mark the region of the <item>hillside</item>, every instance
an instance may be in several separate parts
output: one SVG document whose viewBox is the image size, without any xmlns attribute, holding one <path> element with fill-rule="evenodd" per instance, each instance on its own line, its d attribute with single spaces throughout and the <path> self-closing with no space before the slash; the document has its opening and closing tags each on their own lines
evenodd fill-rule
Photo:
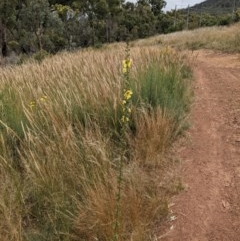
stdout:
<svg viewBox="0 0 240 241">
<path fill-rule="evenodd" d="M 190 11 L 199 13 L 202 12 L 213 14 L 225 14 L 229 13 L 230 14 L 235 10 L 238 8 L 240 8 L 240 0 L 234 0 L 236 1 L 230 0 L 206 0 L 201 3 L 197 4 L 192 7 L 190 7 Z"/>
<path fill-rule="evenodd" d="M 240 23 L 225 27 L 200 28 L 193 31 L 188 30 L 141 39 L 128 44 L 116 43 L 98 48 L 81 49 L 69 52 L 65 51 L 39 61 L 26 61 L 21 65 L 0 67 L 0 182 L 0 241 L 29 241 L 46 240 L 59 241 L 91 241 L 95 240 L 108 241 L 153 241 L 171 238 L 169 231 L 165 236 L 165 229 L 170 229 L 174 241 L 193 240 L 224 240 L 239 241 L 240 212 L 239 191 L 240 184 L 239 151 L 239 105 L 240 85 L 238 78 L 240 72 L 239 55 L 229 55 L 240 51 Z M 224 51 L 229 54 L 221 54 L 206 50 L 194 51 L 199 48 L 206 48 Z M 192 51 L 177 51 L 187 49 Z"/>
</svg>

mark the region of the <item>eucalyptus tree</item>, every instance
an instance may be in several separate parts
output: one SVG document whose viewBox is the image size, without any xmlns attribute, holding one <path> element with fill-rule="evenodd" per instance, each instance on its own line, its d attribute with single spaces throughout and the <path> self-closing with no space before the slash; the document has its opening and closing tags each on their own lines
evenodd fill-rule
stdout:
<svg viewBox="0 0 240 241">
<path fill-rule="evenodd" d="M 54 45 L 57 43 L 63 46 L 65 45 L 64 40 L 62 37 L 63 25 L 61 20 L 56 12 L 52 10 L 49 4 L 48 0 L 28 0 L 24 5 L 21 10 L 19 14 L 19 28 L 21 31 L 22 39 L 27 42 L 29 46 L 32 51 L 45 50 L 52 52 L 57 51 L 59 47 Z"/>
<path fill-rule="evenodd" d="M 17 0 L 1 0 L 0 3 L 0 37 L 1 53 L 3 57 L 6 57 L 8 53 L 8 48 L 7 44 L 8 38 L 8 34 L 14 26 L 16 9 L 17 4 Z"/>
<path fill-rule="evenodd" d="M 154 15 L 157 16 L 161 15 L 163 12 L 163 10 L 162 10 L 166 5 L 166 1 L 162 0 L 149 0 L 149 3 L 151 7 L 151 9 Z"/>
<path fill-rule="evenodd" d="M 63 34 L 64 38 L 66 41 L 66 47 L 67 49 L 71 49 L 77 47 L 86 47 L 90 45 L 91 43 L 91 30 L 89 22 L 87 17 L 83 12 L 83 11 L 73 6 L 72 7 L 68 5 L 55 4 L 53 7 L 54 11 L 56 11 L 62 22 L 64 27 Z"/>
</svg>

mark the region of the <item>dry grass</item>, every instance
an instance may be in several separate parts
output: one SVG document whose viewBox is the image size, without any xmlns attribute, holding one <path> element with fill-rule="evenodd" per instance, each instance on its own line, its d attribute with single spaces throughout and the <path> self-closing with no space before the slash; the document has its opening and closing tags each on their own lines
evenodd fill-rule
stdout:
<svg viewBox="0 0 240 241">
<path fill-rule="evenodd" d="M 189 49 L 194 50 L 202 48 L 219 50 L 226 52 L 240 52 L 240 22 L 230 26 L 218 27 L 209 27 L 188 31 L 177 32 L 165 35 L 161 35 L 144 40 L 136 41 L 136 45 L 146 46 L 167 45 L 173 46 L 179 49 Z"/>
<path fill-rule="evenodd" d="M 115 198 L 117 186 L 116 165 L 119 159 L 121 149 L 118 137 L 122 83 L 121 63 L 124 58 L 124 46 L 120 44 L 100 50 L 84 50 L 73 54 L 63 53 L 39 63 L 33 62 L 18 66 L 1 69 L 0 76 L 0 131 L 0 178 L 1 182 L 0 193 L 0 241 L 75 240 L 94 240 L 109 241 L 113 235 L 113 225 L 116 202 Z M 153 227 L 167 216 L 168 212 L 167 202 L 172 194 L 163 187 L 166 183 L 164 153 L 181 130 L 188 111 L 183 108 L 175 114 L 176 102 L 183 102 L 182 106 L 189 105 L 190 91 L 189 83 L 186 79 L 186 67 L 183 63 L 184 57 L 169 48 L 163 50 L 156 47 L 132 47 L 131 53 L 134 63 L 131 73 L 131 80 L 138 98 L 132 102 L 134 111 L 131 122 L 131 130 L 127 135 L 129 157 L 124 166 L 123 196 L 121 200 L 121 235 L 118 240 L 130 240 L 143 241 L 150 240 L 150 235 Z M 155 96 L 156 106 L 151 106 L 149 95 L 138 83 L 142 76 L 150 76 L 147 83 L 158 80 L 158 75 L 151 75 L 153 63 L 155 67 L 163 72 L 160 82 L 165 92 L 163 96 Z M 176 101 L 169 101 L 176 97 Z"/>
</svg>

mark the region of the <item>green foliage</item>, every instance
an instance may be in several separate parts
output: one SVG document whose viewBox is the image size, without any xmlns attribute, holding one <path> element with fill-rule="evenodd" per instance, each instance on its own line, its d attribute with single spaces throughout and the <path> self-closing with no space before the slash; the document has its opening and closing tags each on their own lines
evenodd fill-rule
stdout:
<svg viewBox="0 0 240 241">
<path fill-rule="evenodd" d="M 0 105 L 1 109 L 0 110 L 0 118 L 1 122 L 0 127 L 2 131 L 8 132 L 8 130 L 18 137 L 23 138 L 24 137 L 24 133 L 23 129 L 26 123 L 26 119 L 22 109 L 20 96 L 11 89 L 11 87 L 6 87 L 0 91 Z"/>
<path fill-rule="evenodd" d="M 101 130 L 102 134 L 103 134 L 114 139 L 118 140 L 120 134 L 121 128 L 120 122 L 121 116 L 121 110 L 120 106 L 114 106 L 111 102 L 111 98 L 110 98 L 101 103 L 100 103 L 96 106 L 91 106 L 90 103 L 86 103 L 86 101 L 82 106 L 76 105 L 78 104 L 73 104 L 72 109 L 72 117 L 73 123 L 76 122 L 80 122 L 85 128 L 89 128 L 90 126 L 89 125 L 93 126 L 97 123 Z"/>
<path fill-rule="evenodd" d="M 39 62 L 41 62 L 48 56 L 49 56 L 48 52 L 44 50 L 39 50 L 38 52 L 33 55 L 33 58 Z"/>
<path fill-rule="evenodd" d="M 81 0 L 76 1 L 72 0 L 26 0 L 21 2 L 14 0 L 9 1 L 5 0 L 0 3 L 0 18 L 2 29 L 2 37 L 0 43 L 2 50 L 2 55 L 7 56 L 12 50 L 18 54 L 32 54 L 42 50 L 53 53 L 66 49 L 71 50 L 75 48 L 93 46 L 97 47 L 110 42 L 132 40 L 140 38 L 145 38 L 156 34 L 167 33 L 189 29 L 193 29 L 201 27 L 219 25 L 228 25 L 239 20 L 239 16 L 238 12 L 239 2 L 236 2 L 234 9 L 230 2 L 224 3 L 221 0 L 213 4 L 212 0 L 206 1 L 189 9 L 175 10 L 164 13 L 162 10 L 166 3 L 164 0 L 139 0 L 135 3 L 123 0 L 93 0 L 89 1 Z M 235 14 L 232 13 L 235 8 Z M 213 12 L 207 10 L 213 10 Z"/>
<path fill-rule="evenodd" d="M 8 44 L 10 50 L 15 52 L 18 53 L 20 52 L 20 46 L 18 42 L 13 40 L 14 41 L 9 41 Z"/>
<path fill-rule="evenodd" d="M 189 91 L 189 79 L 185 76 L 189 76 L 190 70 L 183 66 L 179 68 L 176 64 L 172 63 L 169 68 L 170 69 L 165 70 L 158 64 L 152 63 L 144 72 L 140 73 L 137 77 L 138 81 L 133 90 L 136 94 L 133 99 L 133 102 L 135 106 L 149 108 L 150 111 L 156 111 L 160 107 L 163 113 L 167 114 L 171 118 L 173 122 L 172 133 L 173 138 L 183 130 L 179 126 L 186 127 L 186 115 L 189 111 L 190 106 L 191 102 L 191 94 Z"/>
<path fill-rule="evenodd" d="M 127 39 L 135 39 L 150 36 L 156 33 L 156 20 L 162 12 L 162 8 L 165 6 L 165 1 L 161 0 L 144 1 L 136 3 L 125 2 L 124 0 L 106 0 L 96 1 L 98 0 L 85 1 L 81 0 L 77 1 L 68 1 L 28 0 L 20 2 L 15 0 L 7 1 L 5 0 L 0 3 L 0 18 L 4 31 L 3 39 L 0 43 L 4 55 L 7 55 L 7 51 L 8 45 L 12 51 L 19 53 L 19 51 L 27 54 L 31 54 L 40 50 L 44 50 L 48 52 L 54 53 L 66 48 L 69 49 L 80 47 L 94 46 L 100 43 L 119 41 L 123 41 Z M 9 44 L 14 42 L 20 43 L 16 48 Z"/>
<path fill-rule="evenodd" d="M 164 8 L 166 6 L 166 2 L 162 0 L 149 0 L 151 8 L 152 11 L 155 16 L 160 16 L 158 15 L 162 12 L 163 6 Z"/>
<path fill-rule="evenodd" d="M 236 22 L 240 21 L 240 8 L 238 8 L 235 13 L 235 22 Z"/>
<path fill-rule="evenodd" d="M 54 45 L 57 43 L 53 43 L 54 38 L 57 34 L 60 38 L 63 30 L 63 26 L 61 21 L 57 14 L 51 12 L 49 4 L 47 0 L 39 0 L 37 1 L 30 1 L 27 5 L 23 6 L 19 14 L 19 29 L 21 28 L 22 35 L 29 35 L 28 39 L 25 38 L 25 44 L 29 45 L 32 49 L 36 51 L 45 49 L 50 52 L 54 52 Z"/>
<path fill-rule="evenodd" d="M 10 85 L 2 89 L 0 93 L 0 133 L 4 136 L 4 140 L 5 144 L 0 141 L 0 152 L 5 153 L 12 159 L 12 167 L 17 170 L 21 172 L 22 166 L 19 160 L 19 152 L 21 148 L 21 143 L 25 136 L 24 130 L 27 126 L 28 122 L 26 117 L 22 108 L 21 102 L 20 95 L 13 90 Z M 9 147 L 6 151 L 4 145 L 6 144 Z"/>
</svg>

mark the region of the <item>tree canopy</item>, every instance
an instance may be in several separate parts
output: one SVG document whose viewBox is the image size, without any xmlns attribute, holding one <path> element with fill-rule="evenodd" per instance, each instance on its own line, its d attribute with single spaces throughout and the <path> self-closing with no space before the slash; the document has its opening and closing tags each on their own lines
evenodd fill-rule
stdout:
<svg viewBox="0 0 240 241">
<path fill-rule="evenodd" d="M 208 14 L 196 13 L 187 13 L 183 11 L 173 11 L 165 13 L 163 9 L 167 3 L 163 0 L 138 0 L 134 3 L 129 1 L 121 0 L 2 0 L 0 3 L 0 39 L 1 55 L 6 56 L 12 51 L 19 53 L 33 54 L 39 51 L 46 51 L 51 53 L 55 53 L 63 49 L 71 49 L 81 47 L 96 46 L 101 46 L 101 44 L 117 41 L 133 40 L 139 38 L 143 38 L 157 34 L 180 30 L 187 28 L 193 28 L 201 26 L 209 26 L 222 23 L 222 24 L 230 22 L 229 17 L 218 19 Z M 235 18 L 239 20 L 239 15 L 237 11 Z M 185 14 L 189 14 L 188 18 Z"/>
</svg>

